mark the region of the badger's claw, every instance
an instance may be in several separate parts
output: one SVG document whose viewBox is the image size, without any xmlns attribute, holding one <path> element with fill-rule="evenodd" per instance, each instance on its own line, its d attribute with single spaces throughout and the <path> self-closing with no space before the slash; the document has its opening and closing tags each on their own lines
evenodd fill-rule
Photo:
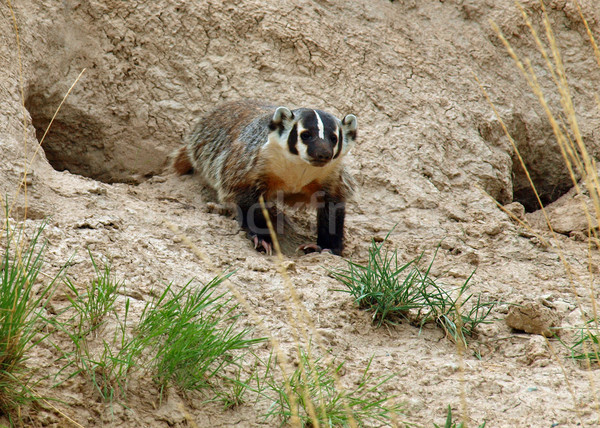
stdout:
<svg viewBox="0 0 600 428">
<path fill-rule="evenodd" d="M 310 243 L 312 244 L 304 244 L 300 245 L 297 249 L 297 251 L 302 251 L 306 254 L 317 252 L 318 253 L 332 253 L 332 250 L 326 248 L 322 248 L 322 247 L 316 244 Z"/>
<path fill-rule="evenodd" d="M 303 244 L 297 247 L 297 252 L 302 251 L 306 254 L 312 253 L 331 254 L 338 254 L 339 256 L 339 253 L 335 253 L 332 249 L 327 248 L 323 248 L 320 246 L 316 244 L 312 243 L 308 244 Z"/>
<path fill-rule="evenodd" d="M 258 237 L 257 235 L 254 235 L 250 237 L 252 241 L 256 250 L 260 252 L 263 251 L 268 255 L 272 255 L 272 244 L 266 240 Z"/>
<path fill-rule="evenodd" d="M 311 243 L 312 244 L 303 244 L 297 247 L 297 251 L 302 251 L 306 254 L 313 253 L 313 252 L 317 252 L 321 253 L 322 249 L 319 245 Z"/>
</svg>

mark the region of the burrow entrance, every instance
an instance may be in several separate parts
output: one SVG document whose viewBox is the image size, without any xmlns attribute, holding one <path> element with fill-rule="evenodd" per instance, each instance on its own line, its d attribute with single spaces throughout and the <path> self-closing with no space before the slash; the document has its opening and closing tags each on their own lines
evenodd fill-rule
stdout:
<svg viewBox="0 0 600 428">
<path fill-rule="evenodd" d="M 514 138 L 526 168 L 544 206 L 551 204 L 569 191 L 573 186 L 572 180 L 559 148 L 552 134 L 548 134 L 545 139 L 534 140 L 528 139 L 526 135 L 517 134 Z M 540 205 L 522 164 L 516 154 L 512 158 L 513 192 L 513 201 L 521 203 L 524 207 L 526 212 L 533 212 L 540 209 Z"/>
<path fill-rule="evenodd" d="M 76 100 L 68 99 L 60 109 L 42 143 L 42 148 L 50 165 L 58 171 L 66 171 L 107 183 L 139 183 L 161 171 L 166 155 L 157 152 L 155 148 L 147 145 L 141 135 L 133 133 L 130 124 L 106 113 L 101 118 L 78 104 Z M 41 141 L 52 118 L 64 95 L 51 95 L 51 92 L 40 89 L 30 88 L 24 104 L 30 114 L 36 133 L 37 140 Z M 132 135 L 138 135 L 133 142 Z"/>
<path fill-rule="evenodd" d="M 536 116 L 514 112 L 504 119 L 504 123 L 515 144 L 543 205 L 548 205 L 560 198 L 574 186 L 567 167 L 550 126 Z M 521 203 L 524 207 L 526 212 L 533 212 L 540 209 L 540 205 L 518 155 L 514 152 L 510 159 L 511 164 L 510 168 L 512 189 L 507 189 L 503 194 L 508 200 L 498 199 L 503 204 L 511 201 L 510 197 L 512 193 L 512 201 Z M 499 121 L 494 119 L 487 119 L 479 123 L 479 132 L 483 139 L 489 144 L 507 151 L 514 151 Z"/>
<path fill-rule="evenodd" d="M 100 125 L 93 120 L 90 116 L 76 109 L 66 103 L 61 109 L 44 139 L 42 146 L 47 159 L 53 168 L 59 171 L 67 170 L 70 172 L 102 181 L 111 182 L 103 163 L 104 158 L 103 133 Z M 47 97 L 34 93 L 26 99 L 25 106 L 30 113 L 38 142 L 41 141 L 54 113 L 54 109 L 59 105 L 61 100 L 57 97 Z"/>
<path fill-rule="evenodd" d="M 533 212 L 539 210 L 540 206 L 535 194 L 518 159 L 513 160 L 513 201 L 521 203 L 524 207 L 526 212 Z M 532 175 L 532 180 L 539 195 L 541 201 L 544 207 L 555 201 L 568 192 L 573 186 L 571 178 L 557 179 L 549 180 L 547 176 L 536 174 L 532 174 L 530 166 L 526 166 Z"/>
</svg>

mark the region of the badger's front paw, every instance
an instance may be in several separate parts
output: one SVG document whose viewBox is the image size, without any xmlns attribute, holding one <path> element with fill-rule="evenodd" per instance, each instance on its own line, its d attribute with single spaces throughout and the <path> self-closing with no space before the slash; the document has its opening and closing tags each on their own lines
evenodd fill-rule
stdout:
<svg viewBox="0 0 600 428">
<path fill-rule="evenodd" d="M 249 237 L 253 244 L 255 249 L 260 252 L 263 252 L 268 255 L 272 255 L 272 249 L 273 247 L 270 236 L 261 236 L 254 234 L 250 234 Z"/>
<path fill-rule="evenodd" d="M 341 255 L 341 250 L 337 250 L 327 248 L 323 248 L 320 246 L 316 244 L 310 243 L 312 244 L 306 244 L 300 245 L 297 249 L 297 251 L 303 251 L 305 255 L 306 254 L 317 252 L 320 253 L 330 253 L 338 255 Z"/>
</svg>

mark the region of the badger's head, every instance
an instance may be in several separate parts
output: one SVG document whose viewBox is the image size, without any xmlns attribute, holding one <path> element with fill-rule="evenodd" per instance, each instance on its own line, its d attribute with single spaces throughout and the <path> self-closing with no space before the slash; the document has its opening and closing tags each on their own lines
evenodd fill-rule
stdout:
<svg viewBox="0 0 600 428">
<path fill-rule="evenodd" d="M 346 115 L 342 121 L 324 111 L 301 108 L 292 111 L 285 107 L 278 107 L 274 114 L 269 126 L 270 130 L 269 141 L 276 141 L 286 153 L 286 157 L 298 159 L 316 167 L 321 167 L 344 156 L 354 144 L 357 132 L 357 119 L 353 114 Z"/>
</svg>

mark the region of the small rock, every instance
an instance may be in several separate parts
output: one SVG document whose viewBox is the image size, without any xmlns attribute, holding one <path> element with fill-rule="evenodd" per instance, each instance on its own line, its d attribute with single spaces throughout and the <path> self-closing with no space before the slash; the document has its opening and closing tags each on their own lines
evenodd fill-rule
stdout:
<svg viewBox="0 0 600 428">
<path fill-rule="evenodd" d="M 519 305 L 511 306 L 505 319 L 507 325 L 511 328 L 533 334 L 543 335 L 548 337 L 552 336 L 556 331 L 551 329 L 559 326 L 562 319 L 558 311 L 547 307 L 538 302 L 527 302 Z"/>
<path fill-rule="evenodd" d="M 484 231 L 487 235 L 491 236 L 495 236 L 499 234 L 504 231 L 506 227 L 506 223 L 497 222 L 493 222 L 495 223 L 488 224 L 484 227 Z"/>
<path fill-rule="evenodd" d="M 526 359 L 528 364 L 530 365 L 537 361 L 546 360 L 551 356 L 546 346 L 546 339 L 540 336 L 532 336 L 530 339 L 526 349 Z"/>
<path fill-rule="evenodd" d="M 163 400 L 160 407 L 154 413 L 157 420 L 166 422 L 170 426 L 183 424 L 185 420 L 185 408 L 182 399 L 173 391 L 169 391 L 167 400 Z"/>
<path fill-rule="evenodd" d="M 501 314 L 508 314 L 509 309 L 511 306 L 507 304 L 503 304 L 501 303 L 495 308 L 496 312 L 500 313 Z"/>
<path fill-rule="evenodd" d="M 577 306 L 572 303 L 558 298 L 552 294 L 547 294 L 549 295 L 542 296 L 537 300 L 544 306 L 556 310 L 560 314 L 566 314 L 572 311 Z"/>
<path fill-rule="evenodd" d="M 512 216 L 513 216 L 517 219 L 523 221 L 525 220 L 525 209 L 523 205 L 521 203 L 517 202 L 513 202 L 509 204 L 508 204 L 503 207 L 509 214 L 512 214 L 511 218 L 511 219 L 515 219 Z"/>
<path fill-rule="evenodd" d="M 144 296 L 137 290 L 133 290 L 127 289 L 125 295 L 137 300 L 142 301 L 144 301 Z"/>
<path fill-rule="evenodd" d="M 553 230 L 559 233 L 569 235 L 573 232 L 581 231 L 587 234 L 588 228 L 598 228 L 598 221 L 592 214 L 589 218 L 586 211 L 583 207 L 587 207 L 587 213 L 594 213 L 593 203 L 590 198 L 584 195 L 576 195 L 569 198 L 567 193 L 561 200 L 564 203 L 548 213 Z M 577 234 L 574 235 L 577 239 Z"/>
<path fill-rule="evenodd" d="M 519 227 L 517 230 L 517 234 L 522 237 L 531 239 L 532 238 L 536 238 L 537 236 L 536 234 L 529 229 L 523 227 Z"/>
<path fill-rule="evenodd" d="M 121 220 L 116 217 L 108 215 L 89 215 L 86 219 L 79 221 L 74 224 L 74 229 L 99 229 L 103 228 L 108 229 L 120 229 Z"/>
<path fill-rule="evenodd" d="M 447 206 L 442 208 L 442 209 L 448 218 L 455 221 L 460 222 L 466 222 L 470 219 L 467 213 L 459 208 L 455 206 Z"/>
<path fill-rule="evenodd" d="M 154 175 L 149 181 L 153 183 L 161 183 L 166 182 L 167 178 L 166 176 L 160 175 Z"/>
<path fill-rule="evenodd" d="M 466 253 L 465 253 L 462 259 L 468 263 L 475 266 L 478 266 L 480 262 L 480 258 L 476 251 L 470 251 Z"/>
<path fill-rule="evenodd" d="M 296 265 L 294 261 L 288 260 L 289 261 L 284 261 L 282 264 L 283 268 L 288 272 L 295 273 L 296 271 Z"/>
<path fill-rule="evenodd" d="M 25 179 L 25 182 L 26 186 L 31 187 L 33 184 L 34 180 L 34 176 L 32 172 L 28 173 Z"/>
<path fill-rule="evenodd" d="M 426 405 L 423 400 L 418 397 L 414 396 L 413 396 L 409 398 L 408 399 L 406 403 L 408 408 L 413 412 L 418 412 L 424 409 Z"/>
</svg>

